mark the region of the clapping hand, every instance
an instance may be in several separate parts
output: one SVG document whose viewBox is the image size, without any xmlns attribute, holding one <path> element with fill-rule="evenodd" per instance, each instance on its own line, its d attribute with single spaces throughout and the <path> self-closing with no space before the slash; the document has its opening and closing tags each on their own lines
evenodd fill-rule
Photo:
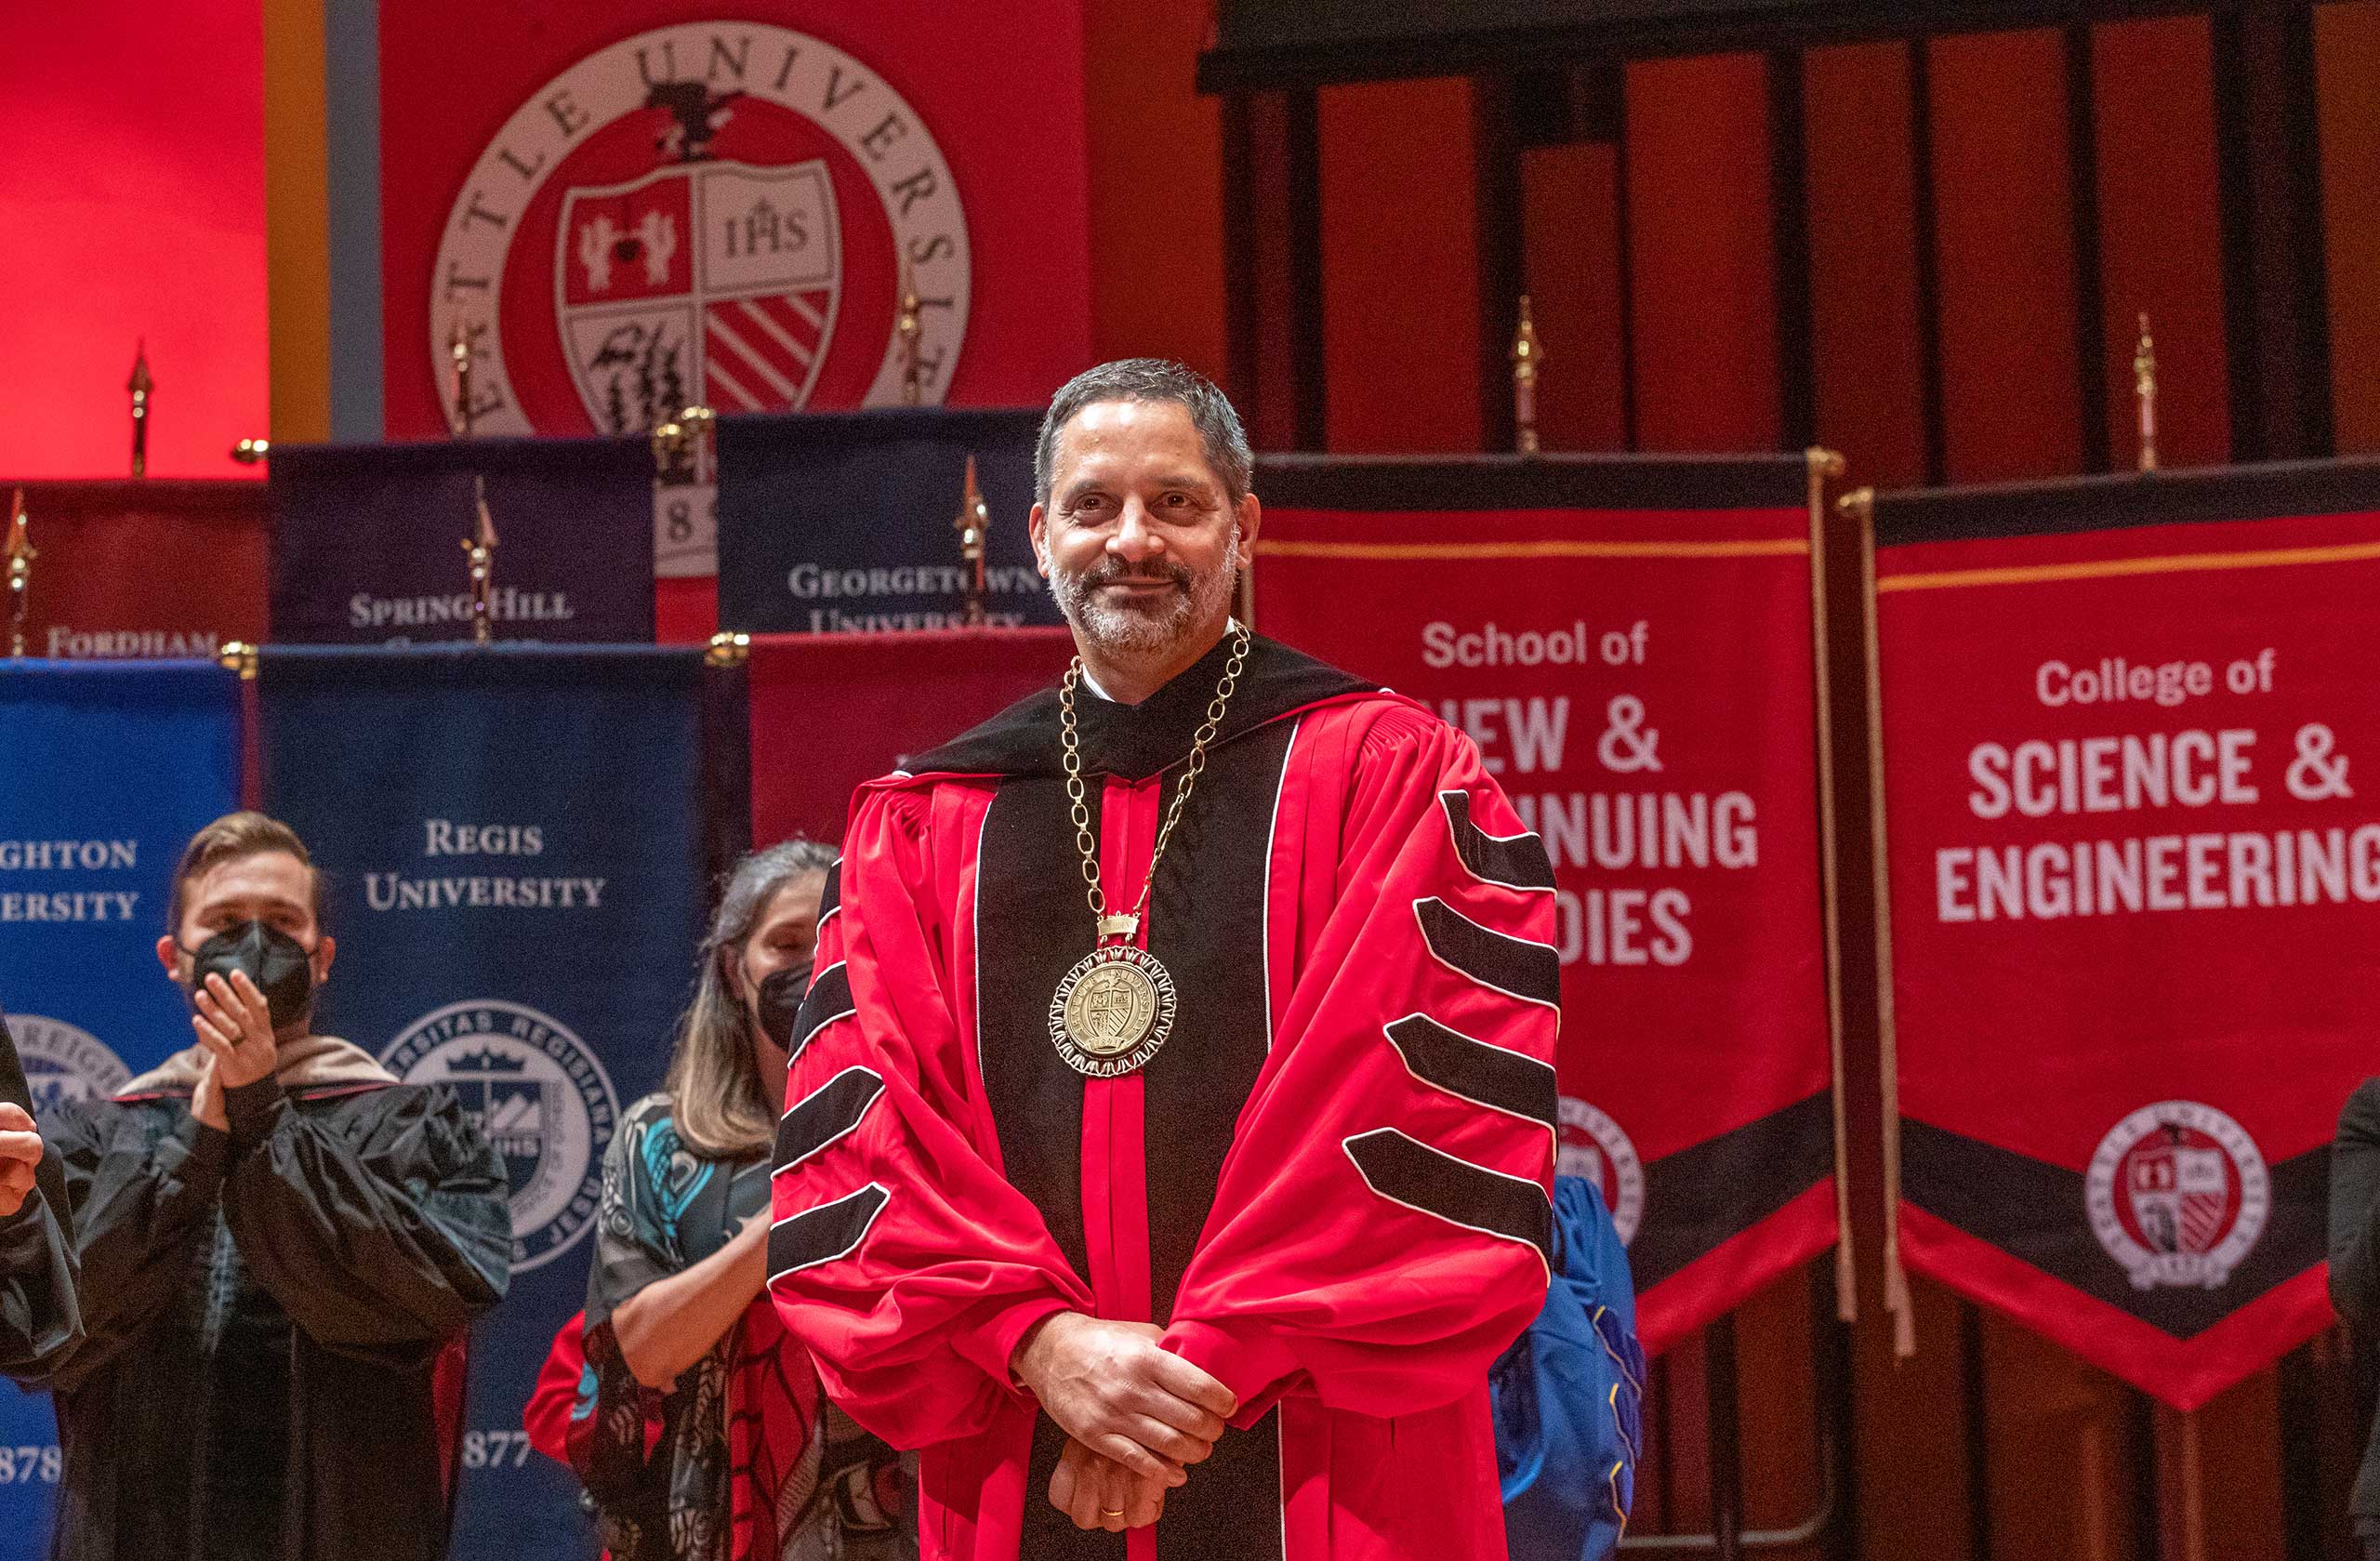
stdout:
<svg viewBox="0 0 2380 1561">
<path fill-rule="evenodd" d="M 35 1185 L 35 1171 L 43 1155 L 43 1145 L 29 1112 L 13 1103 L 0 1102 L 0 1218 L 15 1215 L 22 1207 Z"/>
</svg>

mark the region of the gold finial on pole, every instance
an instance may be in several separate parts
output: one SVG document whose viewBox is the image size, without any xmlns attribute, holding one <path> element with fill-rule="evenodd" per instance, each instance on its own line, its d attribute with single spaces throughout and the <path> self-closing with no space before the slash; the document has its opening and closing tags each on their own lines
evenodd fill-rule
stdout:
<svg viewBox="0 0 2380 1561">
<path fill-rule="evenodd" d="M 1523 293 L 1518 299 L 1518 322 L 1510 350 L 1513 376 L 1516 452 L 1525 455 L 1537 454 L 1540 448 L 1536 422 L 1535 390 L 1542 352 L 1534 329 L 1529 294 Z"/>
<path fill-rule="evenodd" d="M 468 558 L 473 643 L 484 645 L 492 642 L 491 592 L 493 554 L 499 542 L 485 497 L 483 475 L 475 474 L 476 534 L 461 542 Z"/>
<path fill-rule="evenodd" d="M 901 273 L 901 290 L 896 324 L 896 334 L 903 371 L 903 405 L 916 406 L 922 403 L 921 320 L 922 302 L 916 287 L 913 271 L 905 258 Z"/>
<path fill-rule="evenodd" d="M 250 437 L 241 439 L 231 449 L 229 456 L 234 462 L 245 465 L 256 465 L 265 460 L 269 454 L 270 443 L 268 439 Z"/>
<path fill-rule="evenodd" d="M 2155 405 L 2157 393 L 2156 363 L 2148 313 L 2144 311 L 2139 317 L 2139 337 L 2134 364 L 2138 411 L 2138 470 L 2144 473 L 2155 471 L 2158 468 Z"/>
<path fill-rule="evenodd" d="M 20 658 L 25 655 L 25 628 L 33 562 L 39 555 L 30 543 L 23 491 L 20 486 L 15 489 L 6 548 L 9 605 L 10 657 Z"/>
<path fill-rule="evenodd" d="M 986 552 L 991 523 L 988 507 L 979 486 L 974 454 L 969 454 L 965 467 L 961 507 L 953 523 L 959 536 L 959 549 L 965 572 L 962 586 L 962 622 L 969 627 L 981 627 L 986 620 Z"/>
<path fill-rule="evenodd" d="M 454 319 L 448 340 L 448 355 L 452 372 L 453 404 L 449 415 L 450 426 L 456 437 L 468 438 L 473 436 L 476 413 L 472 389 L 473 365 L 480 351 L 478 342 L 485 327 L 470 324 L 458 313 Z"/>
<path fill-rule="evenodd" d="M 254 681 L 258 677 L 258 648 L 255 643 L 235 640 L 223 642 L 217 655 L 218 663 L 226 669 L 234 671 L 243 681 Z"/>
<path fill-rule="evenodd" d="M 706 664 L 713 668 L 725 668 L 742 666 L 748 660 L 751 638 L 747 632 L 721 631 L 711 636 L 705 653 Z"/>
<path fill-rule="evenodd" d="M 137 344 L 136 358 L 126 388 L 131 397 L 132 436 L 131 475 L 136 478 L 146 477 L 148 419 L 153 382 L 145 359 L 145 337 Z"/>
</svg>

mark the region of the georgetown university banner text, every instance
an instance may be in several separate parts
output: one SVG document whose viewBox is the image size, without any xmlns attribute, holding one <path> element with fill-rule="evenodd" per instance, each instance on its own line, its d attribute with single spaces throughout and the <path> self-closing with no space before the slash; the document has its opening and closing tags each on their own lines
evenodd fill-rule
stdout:
<svg viewBox="0 0 2380 1561">
<path fill-rule="evenodd" d="M 497 647 L 392 650 L 266 648 L 259 669 L 265 806 L 307 839 L 328 880 L 327 924 L 339 940 L 337 966 L 324 990 L 321 1026 L 373 1052 L 404 1080 L 449 1085 L 504 1156 L 511 1184 L 513 1268 L 509 1296 L 474 1332 L 455 1553 L 461 1561 L 581 1561 L 594 1547 L 569 1472 L 529 1451 L 521 1411 L 555 1332 L 583 1303 L 602 1154 L 621 1110 L 660 1083 L 702 917 L 700 653 L 690 649 Z"/>
<path fill-rule="evenodd" d="M 1875 500 L 1876 585 L 1902 1140 L 1901 1237 L 1909 1263 L 2180 1409 L 2195 1408 L 2328 1324 L 2323 1263 L 2328 1148 L 2341 1104 L 2374 1064 L 2373 995 L 2380 986 L 2380 463 L 2357 461 L 1884 496 Z"/>
<path fill-rule="evenodd" d="M 951 410 L 920 408 L 801 417 L 721 418 L 718 426 L 720 628 L 742 631 L 857 632 L 959 627 L 965 577 L 953 523 L 961 508 L 967 462 L 972 456 L 990 520 L 985 606 L 990 627 L 1059 623 L 1060 615 L 1037 573 L 1026 529 L 1034 491 L 1032 454 L 1040 415 L 1037 410 Z"/>
<path fill-rule="evenodd" d="M 154 948 L 165 927 L 171 875 L 184 843 L 202 826 L 238 805 L 238 681 L 213 663 L 117 662 L 101 666 L 17 660 L 0 668 L 0 996 L 30 1084 L 36 1118 L 61 1100 L 106 1094 L 193 1040 L 186 1002 L 160 967 Z M 31 1561 L 48 1553 L 49 1510 L 60 1470 L 49 1402 L 0 1383 L 0 1561 Z"/>
<path fill-rule="evenodd" d="M 1807 466 L 1800 457 L 1637 459 L 1557 457 L 1424 462 L 1265 458 L 1255 484 L 1267 506 L 1256 573 L 1259 626 L 1268 634 L 1420 699 L 1466 734 L 1546 848 L 1556 872 L 1563 985 L 1559 1169 L 1597 1182 L 1630 1248 L 1645 1344 L 1656 1351 L 1733 1307 L 1766 1280 L 1826 1248 L 1837 1228 L 1817 794 Z"/>
</svg>

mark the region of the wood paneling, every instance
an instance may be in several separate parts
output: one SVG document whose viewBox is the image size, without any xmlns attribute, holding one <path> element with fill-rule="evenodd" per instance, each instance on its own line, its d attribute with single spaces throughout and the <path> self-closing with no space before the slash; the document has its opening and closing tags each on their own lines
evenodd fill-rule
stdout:
<svg viewBox="0 0 2380 1561">
<path fill-rule="evenodd" d="M 1727 451 L 1774 448 L 1779 440 L 1766 82 L 1763 58 L 1746 54 L 1631 63 L 1626 72 L 1626 138 L 1638 445 L 1647 451 Z"/>
</svg>

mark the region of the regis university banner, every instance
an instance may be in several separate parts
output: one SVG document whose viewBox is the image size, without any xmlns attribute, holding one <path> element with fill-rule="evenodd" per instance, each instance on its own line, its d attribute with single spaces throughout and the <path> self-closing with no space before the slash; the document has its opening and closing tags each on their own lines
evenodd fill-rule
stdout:
<svg viewBox="0 0 2380 1561">
<path fill-rule="evenodd" d="M 2324 1230 L 2328 1146 L 2343 1099 L 2373 1066 L 2373 996 L 2380 978 L 2380 463 L 2327 463 L 1881 497 L 1874 501 L 1876 604 L 1901 1121 L 1901 1239 L 1908 1263 L 2178 1408 L 2194 1408 L 2326 1326 Z"/>
<path fill-rule="evenodd" d="M 1799 456 L 1649 460 L 1571 457 L 1403 461 L 1266 457 L 1255 483 L 1267 506 L 1256 568 L 1258 625 L 1268 634 L 1421 699 L 1470 735 L 1551 856 L 1556 874 L 1563 982 L 1560 1170 L 1593 1178 L 1613 1208 L 1642 1296 L 1642 1338 L 1657 1350 L 1730 1309 L 1765 1282 L 1827 1248 L 1837 1233 L 1831 1070 L 1818 829 L 1808 466 Z"/>
<path fill-rule="evenodd" d="M 506 1159 L 514 1244 L 508 1298 L 473 1329 L 454 1553 L 459 1561 L 580 1561 L 597 1548 L 570 1471 L 530 1452 L 522 1410 L 556 1331 L 583 1305 L 604 1151 L 621 1110 L 659 1085 L 690 981 L 704 915 L 702 653 L 670 647 L 265 647 L 258 668 L 264 805 L 305 837 L 324 874 L 340 959 L 322 999 L 324 1026 L 374 1052 L 404 1081 L 450 1086 Z"/>
</svg>

